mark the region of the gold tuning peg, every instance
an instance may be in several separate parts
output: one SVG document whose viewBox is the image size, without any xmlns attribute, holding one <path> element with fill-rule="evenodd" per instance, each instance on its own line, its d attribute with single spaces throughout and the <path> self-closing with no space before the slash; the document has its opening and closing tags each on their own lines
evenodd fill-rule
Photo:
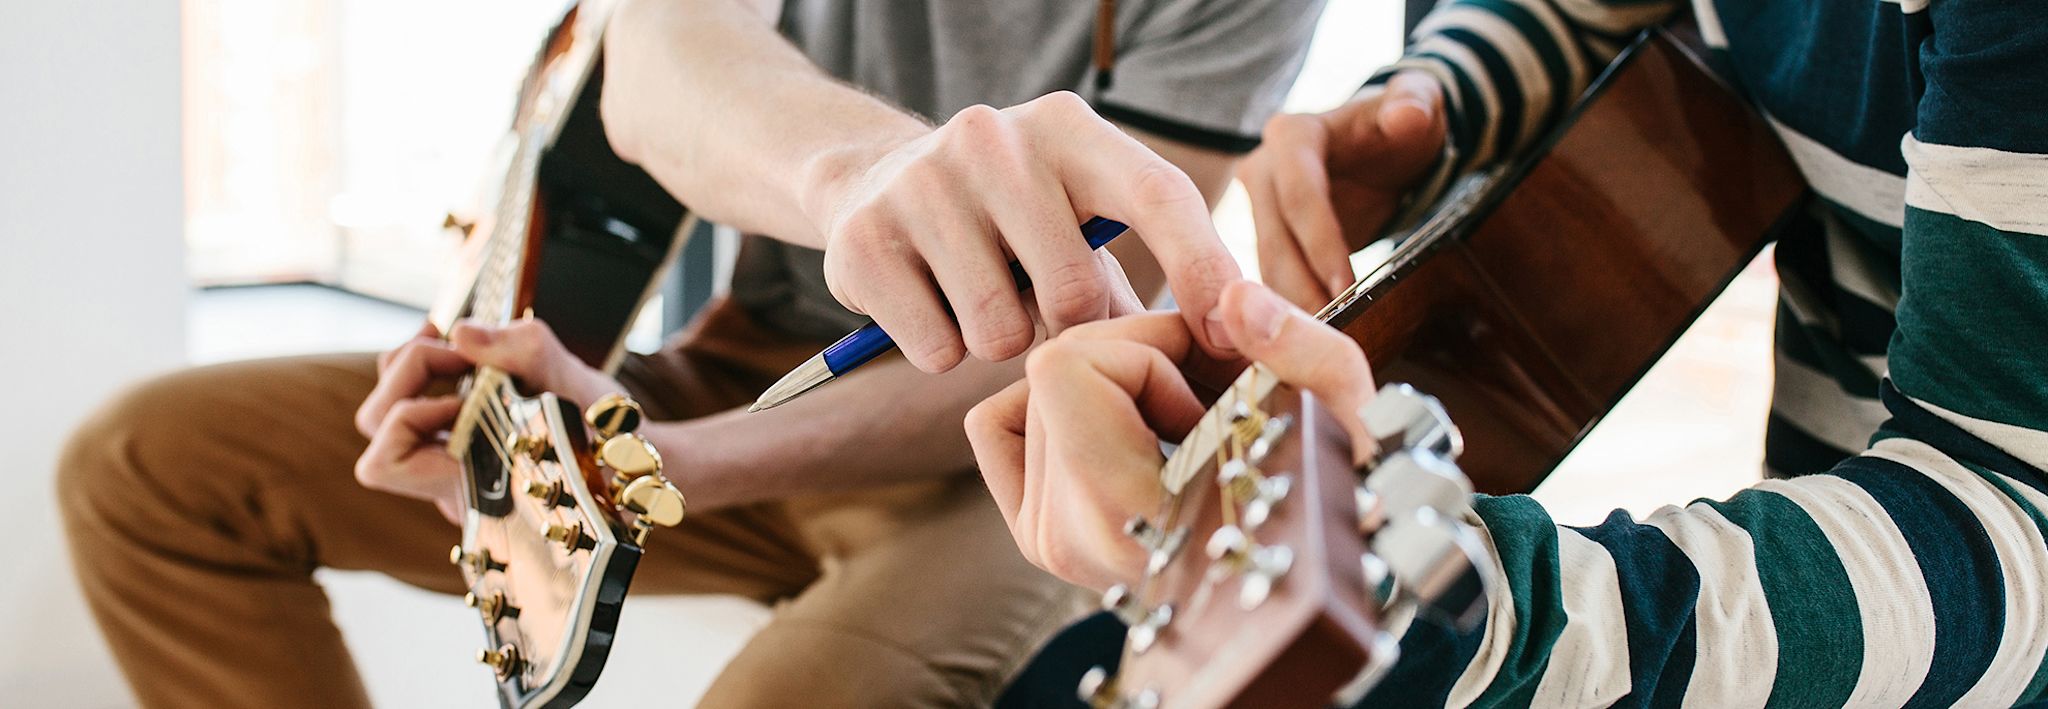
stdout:
<svg viewBox="0 0 2048 709">
<path fill-rule="evenodd" d="M 465 550 L 460 544 L 452 547 L 449 556 L 450 564 L 469 568 L 479 575 L 489 571 L 501 571 L 505 569 L 505 564 L 501 561 L 494 559 L 487 548 L 472 553 Z"/>
<path fill-rule="evenodd" d="M 478 651 L 476 655 L 477 661 L 491 667 L 500 679 L 509 678 L 521 669 L 522 661 L 517 647 L 510 644 L 505 644 L 494 650 L 488 649 Z"/>
<path fill-rule="evenodd" d="M 634 432 L 642 421 L 642 411 L 638 404 L 622 394 L 612 393 L 602 397 L 587 408 L 585 412 L 585 421 L 597 434 L 601 440 L 609 441 L 621 434 Z"/>
<path fill-rule="evenodd" d="M 653 445 L 644 438 L 635 433 L 623 433 L 606 441 L 599 450 L 599 458 L 607 467 L 611 468 L 620 480 L 628 480 L 661 472 L 662 463 L 660 455 Z"/>
<path fill-rule="evenodd" d="M 544 529 L 543 533 L 546 538 L 561 544 L 566 548 L 573 551 L 582 547 L 586 540 L 582 530 L 581 522 L 564 525 L 550 522 Z"/>
<path fill-rule="evenodd" d="M 458 216 L 452 212 L 444 214 L 444 220 L 442 226 L 443 229 L 455 229 L 461 232 L 465 236 L 471 233 L 475 227 L 475 222 Z"/>
<path fill-rule="evenodd" d="M 637 514 L 642 519 L 655 525 L 673 527 L 682 521 L 686 514 L 686 503 L 683 494 L 666 480 L 658 476 L 651 475 L 638 478 L 625 486 L 620 495 L 620 503 L 624 508 Z"/>
<path fill-rule="evenodd" d="M 553 508 L 559 506 L 574 506 L 574 498 L 568 494 L 560 480 L 549 481 L 529 480 L 524 489 L 526 494 L 540 502 L 544 508 Z"/>
</svg>

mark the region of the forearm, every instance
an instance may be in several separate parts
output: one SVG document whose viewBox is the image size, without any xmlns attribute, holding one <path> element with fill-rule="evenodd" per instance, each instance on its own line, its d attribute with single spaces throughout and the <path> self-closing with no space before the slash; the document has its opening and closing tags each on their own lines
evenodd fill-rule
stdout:
<svg viewBox="0 0 2048 709">
<path fill-rule="evenodd" d="M 929 130 L 921 120 L 825 75 L 775 30 L 774 12 L 736 0 L 624 0 L 607 28 L 602 111 L 609 139 L 620 156 L 642 167 L 672 194 L 708 219 L 807 246 L 822 247 L 824 238 L 812 218 L 829 198 L 819 188 L 857 165 Z"/>
<path fill-rule="evenodd" d="M 649 425 L 647 435 L 661 451 L 695 510 L 815 493 L 861 488 L 963 473 L 973 470 L 973 460 L 961 423 L 968 408 L 1022 376 L 1023 358 L 997 363 L 971 361 L 941 376 L 923 374 L 901 358 L 890 356 L 864 366 L 858 372 L 779 407 L 749 414 L 741 408 L 690 421 Z"/>
</svg>

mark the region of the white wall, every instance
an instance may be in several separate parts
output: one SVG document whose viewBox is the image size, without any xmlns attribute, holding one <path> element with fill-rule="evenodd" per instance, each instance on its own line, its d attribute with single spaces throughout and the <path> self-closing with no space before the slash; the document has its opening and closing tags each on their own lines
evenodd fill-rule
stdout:
<svg viewBox="0 0 2048 709">
<path fill-rule="evenodd" d="M 179 84 L 179 2 L 163 0 L 97 0 L 55 3 L 8 0 L 0 32 L 0 96 L 7 97 L 0 113 L 0 450 L 5 456 L 0 476 L 9 503 L 0 519 L 0 539 L 7 540 L 0 573 L 0 697 L 11 706 L 104 707 L 128 704 L 127 694 L 77 596 L 57 526 L 50 475 L 58 442 L 95 402 L 138 376 L 174 366 L 182 359 L 186 290 L 182 273 Z"/>
</svg>

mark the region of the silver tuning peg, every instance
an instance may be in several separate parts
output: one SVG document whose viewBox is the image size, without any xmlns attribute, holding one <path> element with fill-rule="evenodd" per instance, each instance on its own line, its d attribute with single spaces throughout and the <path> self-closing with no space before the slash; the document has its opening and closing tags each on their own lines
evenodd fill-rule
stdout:
<svg viewBox="0 0 2048 709">
<path fill-rule="evenodd" d="M 1127 643 L 1133 653 L 1142 654 L 1148 651 L 1157 641 L 1160 635 L 1172 621 L 1174 612 L 1171 604 L 1163 604 L 1150 610 L 1138 622 L 1131 624 L 1127 633 Z"/>
<path fill-rule="evenodd" d="M 1255 548 L 1248 557 L 1239 587 L 1238 603 L 1241 609 L 1248 610 L 1255 609 L 1267 599 L 1280 578 L 1290 570 L 1294 559 L 1292 549 L 1286 546 L 1271 545 Z"/>
<path fill-rule="evenodd" d="M 1255 486 L 1252 497 L 1245 505 L 1242 514 L 1242 526 L 1249 530 L 1256 530 L 1269 518 L 1274 507 L 1284 500 L 1291 490 L 1291 477 L 1283 473 L 1264 477 Z"/>
<path fill-rule="evenodd" d="M 1183 526 L 1169 532 L 1158 528 L 1142 516 L 1132 516 L 1124 525 L 1124 533 L 1148 551 L 1147 575 L 1155 575 L 1162 571 L 1179 552 L 1186 540 L 1187 528 Z"/>
<path fill-rule="evenodd" d="M 1479 567 L 1491 564 L 1490 556 L 1473 531 L 1457 520 L 1445 517 L 1432 508 L 1424 507 L 1390 517 L 1387 524 L 1371 540 L 1372 556 L 1383 559 L 1400 589 L 1414 598 L 1420 612 L 1451 623 L 1462 630 L 1472 628 L 1485 613 L 1487 580 Z"/>
<path fill-rule="evenodd" d="M 1392 452 L 1373 468 L 1364 481 L 1364 489 L 1374 496 L 1378 506 L 1389 519 L 1418 509 L 1430 508 L 1446 514 L 1459 515 L 1470 508 L 1471 483 L 1457 466 L 1448 459 L 1426 451 L 1398 450 Z"/>
<path fill-rule="evenodd" d="M 1247 447 L 1246 456 L 1253 465 L 1263 461 L 1291 425 L 1293 419 L 1288 415 L 1283 414 L 1265 419 L 1256 438 Z"/>
<path fill-rule="evenodd" d="M 1372 401 L 1361 407 L 1359 414 L 1368 432 L 1379 441 L 1383 452 L 1407 449 L 1427 450 L 1447 459 L 1454 459 L 1462 453 L 1463 443 L 1462 436 L 1439 401 L 1404 383 L 1389 383 L 1381 388 Z"/>
</svg>

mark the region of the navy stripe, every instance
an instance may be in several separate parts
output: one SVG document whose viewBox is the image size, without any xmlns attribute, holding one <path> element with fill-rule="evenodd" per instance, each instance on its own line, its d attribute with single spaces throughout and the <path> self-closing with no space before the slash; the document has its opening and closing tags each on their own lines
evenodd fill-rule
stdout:
<svg viewBox="0 0 2048 709">
<path fill-rule="evenodd" d="M 1907 170 L 1898 145 L 1901 137 L 1914 129 L 1916 98 L 1911 79 L 1912 57 L 1899 46 L 1905 36 L 1897 3 L 1781 2 L 1715 3 L 1729 45 L 1731 64 L 1752 97 L 1780 122 L 1858 164 L 1873 167 L 1897 176 Z"/>
<path fill-rule="evenodd" d="M 2043 51 L 2041 4 L 2000 0 L 1959 0 L 1931 4 L 1925 14 L 1941 31 L 1922 34 L 1929 39 L 1920 44 L 1920 68 L 1925 71 L 1925 95 L 1919 103 L 1917 137 L 1928 143 L 1992 148 L 2009 152 L 2048 153 L 2048 130 L 2043 130 L 2042 106 L 2048 105 L 2048 85 L 2041 78 L 2048 75 L 2048 51 Z"/>
<path fill-rule="evenodd" d="M 1616 564 L 1628 643 L 1631 690 L 1616 706 L 1631 707 L 1652 706 L 1660 695 L 1674 692 L 1681 698 L 1691 671 L 1695 649 L 1693 631 L 1701 579 L 1694 565 L 1659 528 L 1635 523 L 1624 510 L 1615 510 L 1599 527 L 1573 528 L 1608 551 Z"/>
<path fill-rule="evenodd" d="M 1936 632 L 1930 673 L 1906 705 L 1910 707 L 1949 707 L 1980 680 L 1999 647 L 2004 619 L 2003 574 L 1988 535 L 1966 505 L 1924 473 L 1886 458 L 1856 457 L 1837 467 L 1836 474 L 1867 491 L 1880 505 L 1905 538 L 1923 576 L 1932 601 Z"/>
<path fill-rule="evenodd" d="M 1583 87 L 1573 84 L 1568 62 L 1563 54 L 1563 48 L 1557 45 L 1547 26 L 1532 11 L 1512 0 L 1465 0 L 1467 4 L 1493 12 L 1527 38 L 1526 43 L 1537 56 L 1545 76 L 1550 84 L 1551 91 L 1538 123 L 1539 127 L 1554 126 L 1569 104 L 1577 98 Z"/>
<path fill-rule="evenodd" d="M 1498 114 L 1493 118 L 1496 132 L 1493 156 L 1496 161 L 1517 157 L 1520 142 L 1524 110 L 1524 99 L 1521 86 L 1511 65 L 1489 41 L 1473 32 L 1462 28 L 1452 27 L 1441 31 L 1438 35 L 1466 46 L 1480 62 L 1484 70 L 1492 80 L 1498 102 Z"/>
<path fill-rule="evenodd" d="M 1917 404 L 1897 389 L 1887 378 L 1880 386 L 1880 399 L 1893 416 L 1881 428 L 1879 436 L 1900 435 L 1924 442 L 1952 458 L 2002 472 L 2010 478 L 2048 495 L 2048 474 L 1998 447 L 1975 436 Z"/>
<path fill-rule="evenodd" d="M 1766 465 L 1775 476 L 1793 477 L 1825 472 L 1852 454 L 1812 437 L 1792 424 L 1774 411 L 1767 419 L 1764 444 Z"/>
<path fill-rule="evenodd" d="M 1451 114 L 1447 120 L 1450 141 L 1457 149 L 1457 155 L 1449 173 L 1455 177 L 1463 175 L 1472 165 L 1478 139 L 1486 119 L 1484 100 L 1475 84 L 1459 65 L 1443 55 L 1433 52 L 1421 52 L 1414 56 L 1438 62 L 1453 79 L 1454 87 L 1446 87 L 1446 91 L 1455 90 L 1461 99 L 1455 104 L 1447 103 L 1445 109 Z"/>
<path fill-rule="evenodd" d="M 1468 666 L 1480 647 L 1488 621 L 1484 620 L 1470 631 L 1461 634 L 1446 624 L 1418 618 L 1405 633 L 1400 643 L 1401 655 L 1394 667 L 1359 703 L 1357 707 L 1440 707 L 1448 704 L 1448 697 L 1463 669 Z"/>
</svg>

